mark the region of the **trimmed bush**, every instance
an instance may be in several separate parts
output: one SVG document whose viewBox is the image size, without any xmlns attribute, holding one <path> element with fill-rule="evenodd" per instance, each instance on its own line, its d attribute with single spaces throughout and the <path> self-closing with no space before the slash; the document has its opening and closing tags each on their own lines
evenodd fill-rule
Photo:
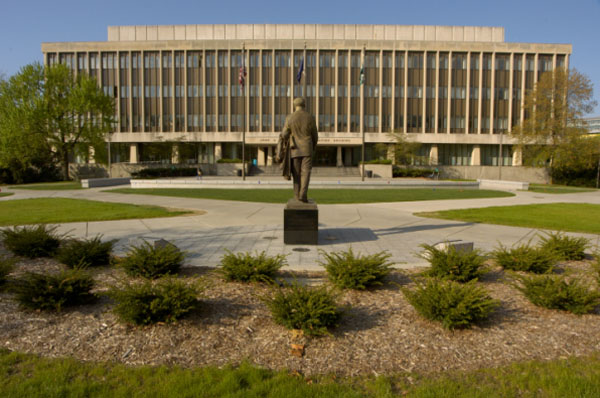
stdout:
<svg viewBox="0 0 600 398">
<path fill-rule="evenodd" d="M 414 168 L 406 167 L 408 168 L 395 166 L 393 168 L 393 177 L 427 177 L 433 175 L 435 169 L 425 168 Z"/>
<path fill-rule="evenodd" d="M 109 264 L 110 260 L 110 254 L 113 247 L 114 241 L 102 242 L 100 235 L 91 239 L 83 240 L 73 240 L 69 241 L 60 248 L 55 258 L 62 263 L 72 268 L 105 265 Z"/>
<path fill-rule="evenodd" d="M 7 277 L 14 268 L 14 263 L 16 262 L 12 259 L 4 258 L 0 258 L 0 286 L 4 284 L 7 280 Z"/>
<path fill-rule="evenodd" d="M 553 252 L 540 248 L 532 247 L 527 244 L 525 244 L 509 249 L 500 244 L 500 247 L 491 253 L 492 256 L 495 260 L 502 268 L 510 270 L 530 272 L 538 274 L 551 273 L 557 261 L 557 257 Z"/>
<path fill-rule="evenodd" d="M 484 320 L 499 306 L 500 302 L 491 298 L 483 287 L 476 285 L 474 281 L 463 284 L 450 280 L 443 280 L 435 278 L 426 278 L 426 282 L 417 282 L 414 290 L 402 287 L 402 292 L 411 305 L 416 309 L 418 313 L 427 319 L 439 322 L 447 329 L 468 328 L 473 324 Z"/>
<path fill-rule="evenodd" d="M 242 160 L 238 158 L 221 158 L 216 161 L 216 163 L 242 163 Z"/>
<path fill-rule="evenodd" d="M 540 248 L 554 253 L 559 260 L 581 260 L 585 258 L 585 251 L 589 246 L 589 240 L 583 237 L 571 237 L 559 232 L 555 233 L 547 233 L 547 236 L 541 236 Z"/>
<path fill-rule="evenodd" d="M 152 179 L 164 177 L 174 177 L 193 176 L 197 176 L 197 168 L 195 167 L 179 168 L 181 167 L 164 167 L 160 168 L 150 168 L 142 169 L 136 172 L 131 173 L 132 178 L 137 179 Z"/>
<path fill-rule="evenodd" d="M 279 269 L 286 265 L 286 255 L 267 256 L 264 251 L 253 255 L 248 252 L 235 254 L 227 250 L 227 253 L 222 257 L 218 272 L 228 281 L 251 282 L 263 282 L 272 283 Z"/>
<path fill-rule="evenodd" d="M 429 261 L 431 265 L 430 269 L 426 271 L 426 275 L 443 279 L 453 280 L 459 282 L 467 282 L 472 280 L 476 280 L 484 273 L 483 268 L 485 259 L 478 250 L 468 251 L 456 250 L 456 247 L 450 245 L 447 250 L 437 248 L 431 245 L 423 244 L 424 252 L 418 256 Z"/>
<path fill-rule="evenodd" d="M 521 292 L 535 305 L 551 309 L 557 309 L 567 311 L 576 314 L 585 314 L 593 311 L 600 303 L 600 294 L 597 290 L 593 290 L 579 280 L 575 279 L 568 280 L 558 275 L 546 275 L 520 276 L 516 275 L 515 278 L 521 283 L 513 285 Z"/>
<path fill-rule="evenodd" d="M 169 323 L 174 322 L 198 307 L 199 303 L 197 298 L 202 289 L 197 285 L 188 286 L 182 281 L 168 276 L 155 282 L 145 281 L 138 283 L 125 283 L 120 287 L 113 287 L 106 294 L 117 302 L 113 310 L 123 322 L 138 325 L 146 325 L 161 322 Z"/>
<path fill-rule="evenodd" d="M 14 254 L 30 258 L 47 257 L 53 256 L 59 247 L 61 242 L 61 237 L 55 233 L 57 227 L 52 227 L 41 223 L 41 225 L 16 227 L 11 228 L 0 231 L 4 241 L 5 246 Z"/>
<path fill-rule="evenodd" d="M 312 287 L 303 286 L 295 283 L 286 287 L 275 288 L 270 296 L 263 297 L 263 300 L 271 312 L 275 322 L 289 329 L 301 329 L 305 334 L 314 336 L 328 334 L 328 328 L 336 326 L 337 322 L 341 315 L 336 303 L 336 297 L 331 291 L 324 287 Z"/>
<path fill-rule="evenodd" d="M 182 265 L 185 257 L 185 254 L 179 250 L 175 245 L 169 244 L 161 246 L 154 246 L 145 240 L 140 246 L 131 246 L 127 254 L 119 263 L 128 275 L 133 276 L 141 276 L 147 278 L 154 279 L 164 275 L 173 274 L 177 273 Z"/>
<path fill-rule="evenodd" d="M 49 274 L 27 273 L 15 282 L 13 290 L 16 294 L 16 298 L 22 307 L 36 310 L 53 311 L 60 311 L 65 307 L 73 306 L 87 303 L 96 298 L 90 291 L 94 286 L 94 281 L 92 277 L 81 270 L 68 270 L 63 271 L 58 274 Z"/>
<path fill-rule="evenodd" d="M 381 252 L 371 255 L 355 255 L 350 247 L 349 251 L 328 253 L 321 251 L 325 261 L 318 263 L 326 269 L 330 282 L 336 286 L 343 289 L 354 289 L 363 290 L 370 286 L 377 285 L 381 285 L 383 280 L 391 271 L 393 263 L 387 261 L 392 255 L 385 252 Z"/>
</svg>

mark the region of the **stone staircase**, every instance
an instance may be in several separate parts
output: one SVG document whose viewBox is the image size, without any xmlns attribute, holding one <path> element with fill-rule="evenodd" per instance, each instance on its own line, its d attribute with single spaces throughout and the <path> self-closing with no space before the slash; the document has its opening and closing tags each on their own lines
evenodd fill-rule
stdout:
<svg viewBox="0 0 600 398">
<path fill-rule="evenodd" d="M 360 177 L 360 172 L 358 167 L 312 167 L 311 177 Z M 279 165 L 267 166 L 255 166 L 253 165 L 249 174 L 255 176 L 278 176 L 282 174 Z"/>
</svg>

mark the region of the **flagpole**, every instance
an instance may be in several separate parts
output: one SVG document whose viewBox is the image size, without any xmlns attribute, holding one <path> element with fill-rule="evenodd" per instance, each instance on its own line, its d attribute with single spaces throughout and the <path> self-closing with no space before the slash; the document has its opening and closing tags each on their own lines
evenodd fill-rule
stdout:
<svg viewBox="0 0 600 398">
<path fill-rule="evenodd" d="M 365 169 L 365 131 L 364 127 L 365 109 L 364 88 L 364 80 L 366 80 L 364 68 L 365 58 L 365 46 L 363 46 L 361 65 L 361 70 L 359 75 L 359 79 L 361 90 L 361 98 L 360 96 L 362 117 L 361 119 L 359 116 L 360 128 L 362 138 L 361 157 L 362 157 L 361 170 L 361 179 L 364 183 L 366 170 Z"/>
<path fill-rule="evenodd" d="M 245 181 L 246 177 L 245 152 L 245 146 L 246 114 L 246 101 L 245 78 L 245 43 L 243 43 L 242 54 L 242 61 L 241 72 L 242 76 L 241 75 L 240 79 L 244 79 L 243 82 L 245 84 L 241 84 L 243 99 L 243 119 L 242 128 L 243 126 L 242 133 L 242 180 Z"/>
</svg>

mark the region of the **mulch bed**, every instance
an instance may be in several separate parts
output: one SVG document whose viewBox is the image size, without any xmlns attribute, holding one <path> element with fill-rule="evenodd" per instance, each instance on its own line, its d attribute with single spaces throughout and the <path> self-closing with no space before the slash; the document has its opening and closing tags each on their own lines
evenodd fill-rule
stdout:
<svg viewBox="0 0 600 398">
<path fill-rule="evenodd" d="M 103 295 L 97 302 L 58 313 L 23 311 L 6 290 L 0 292 L 0 345 L 10 350 L 39 354 L 49 357 L 72 357 L 86 361 L 112 361 L 135 365 L 177 364 L 184 367 L 235 364 L 245 361 L 270 369 L 286 369 L 307 375 L 332 373 L 342 376 L 391 374 L 400 372 L 435 373 L 448 370 L 467 370 L 504 365 L 516 361 L 536 359 L 543 360 L 592 354 L 600 349 L 600 317 L 598 313 L 580 316 L 536 307 L 527 301 L 509 282 L 509 278 L 499 268 L 491 267 L 491 271 L 480 280 L 493 298 L 501 300 L 501 306 L 486 323 L 466 330 L 447 331 L 438 324 L 422 319 L 405 299 L 398 286 L 411 285 L 410 275 L 418 271 L 393 272 L 384 286 L 370 291 L 341 293 L 340 304 L 346 307 L 345 314 L 330 336 L 311 338 L 299 336 L 274 323 L 260 296 L 268 293 L 268 288 L 259 284 L 225 283 L 208 268 L 186 268 L 181 274 L 190 280 L 204 279 L 207 285 L 199 310 L 175 324 L 138 327 L 121 324 L 111 310 L 112 302 Z M 13 278 L 26 271 L 58 271 L 62 266 L 52 259 L 19 259 Z M 106 267 L 92 270 L 100 292 L 125 277 L 121 270 Z M 560 265 L 563 270 L 593 280 L 589 260 Z M 313 283 L 325 283 L 323 273 L 286 273 L 285 276 Z M 291 343 L 305 344 L 304 356 L 291 355 Z M 9 254 L 0 244 L 0 256 Z"/>
</svg>

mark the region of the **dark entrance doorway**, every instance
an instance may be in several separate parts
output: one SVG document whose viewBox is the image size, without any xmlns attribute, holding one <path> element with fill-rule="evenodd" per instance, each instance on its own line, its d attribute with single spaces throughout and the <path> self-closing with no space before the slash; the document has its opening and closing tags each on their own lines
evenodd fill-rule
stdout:
<svg viewBox="0 0 600 398">
<path fill-rule="evenodd" d="M 313 166 L 322 167 L 335 167 L 337 163 L 337 147 L 333 146 L 321 146 L 323 147 L 318 146 L 316 150 L 314 159 L 313 160 Z"/>
</svg>

